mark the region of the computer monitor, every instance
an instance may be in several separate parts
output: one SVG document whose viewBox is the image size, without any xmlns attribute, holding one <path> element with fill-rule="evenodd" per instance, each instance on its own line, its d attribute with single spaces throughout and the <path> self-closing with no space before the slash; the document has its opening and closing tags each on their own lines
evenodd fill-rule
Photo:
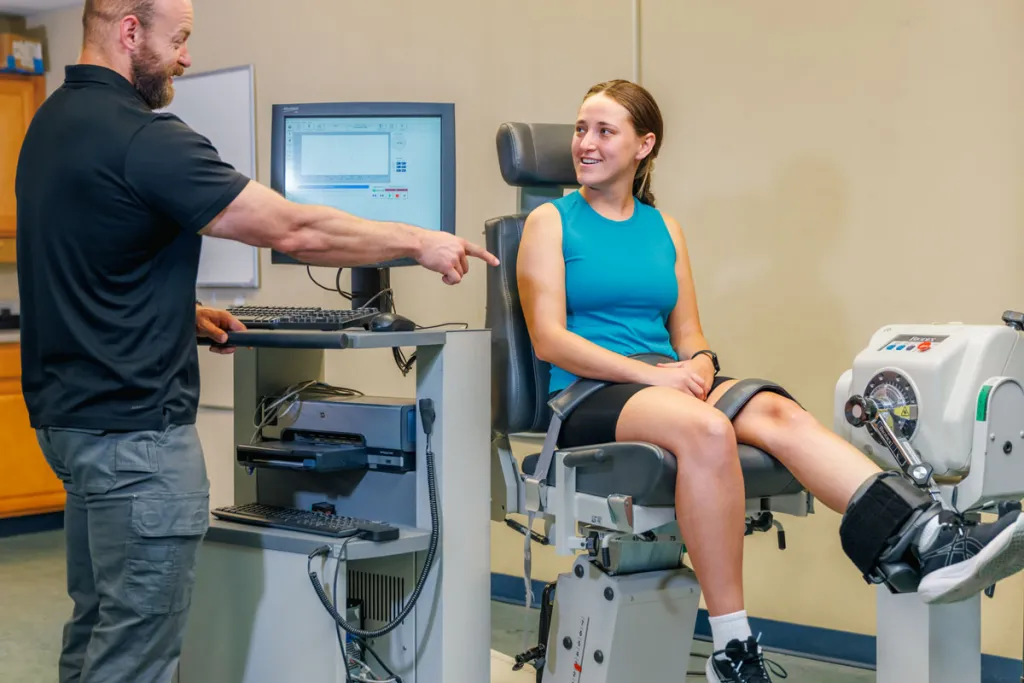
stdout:
<svg viewBox="0 0 1024 683">
<path fill-rule="evenodd" d="M 455 136 L 454 103 L 432 103 L 346 102 L 338 103 L 279 104 L 272 106 L 271 187 L 291 201 L 330 206 L 367 219 L 407 223 L 431 230 L 455 233 Z M 379 292 L 386 267 L 416 265 L 411 258 L 353 268 L 353 306 Z M 281 252 L 272 251 L 271 263 L 309 265 Z"/>
</svg>

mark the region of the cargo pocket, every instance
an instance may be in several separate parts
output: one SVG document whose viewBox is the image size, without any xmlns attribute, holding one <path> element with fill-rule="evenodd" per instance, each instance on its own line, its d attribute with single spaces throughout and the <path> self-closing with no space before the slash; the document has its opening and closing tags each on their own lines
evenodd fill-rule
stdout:
<svg viewBox="0 0 1024 683">
<path fill-rule="evenodd" d="M 125 591 L 128 603 L 140 614 L 168 614 L 182 611 L 189 606 L 195 582 L 195 567 L 198 548 L 209 525 L 209 493 L 201 493 L 175 497 L 141 496 L 132 501 L 132 533 L 126 549 Z"/>
</svg>

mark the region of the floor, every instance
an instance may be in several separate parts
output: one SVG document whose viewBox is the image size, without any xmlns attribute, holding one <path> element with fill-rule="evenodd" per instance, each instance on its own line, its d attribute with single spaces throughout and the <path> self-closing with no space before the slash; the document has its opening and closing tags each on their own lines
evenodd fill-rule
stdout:
<svg viewBox="0 0 1024 683">
<path fill-rule="evenodd" d="M 55 680 L 56 660 L 59 651 L 62 625 L 71 608 L 64 586 L 63 531 L 50 531 L 0 538 L 0 675 L 1 680 L 23 683 L 49 683 Z M 509 664 L 509 658 L 536 643 L 537 611 L 518 606 L 494 602 L 492 624 L 493 665 L 498 673 L 493 681 L 532 681 L 532 677 L 506 676 L 500 670 Z M 845 667 L 768 652 L 768 658 L 781 665 L 788 674 L 787 683 L 865 683 L 876 680 L 873 671 Z M 710 644 L 697 641 L 688 670 L 703 671 L 705 659 L 698 655 L 709 653 Z M 680 683 L 687 681 L 701 683 L 702 676 L 679 677 Z"/>
</svg>

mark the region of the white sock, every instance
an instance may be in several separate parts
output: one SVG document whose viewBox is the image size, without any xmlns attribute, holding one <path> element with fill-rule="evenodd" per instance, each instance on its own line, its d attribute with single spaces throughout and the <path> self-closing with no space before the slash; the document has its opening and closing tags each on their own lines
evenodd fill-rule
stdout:
<svg viewBox="0 0 1024 683">
<path fill-rule="evenodd" d="M 722 650 L 732 640 L 737 639 L 743 642 L 752 635 L 745 610 L 725 615 L 709 617 L 709 621 L 711 626 L 713 639 L 713 647 L 715 651 Z"/>
<path fill-rule="evenodd" d="M 940 525 L 939 519 L 939 515 L 935 515 L 930 519 L 919 533 L 917 540 L 917 545 L 920 550 L 925 551 L 933 544 L 938 534 Z"/>
</svg>

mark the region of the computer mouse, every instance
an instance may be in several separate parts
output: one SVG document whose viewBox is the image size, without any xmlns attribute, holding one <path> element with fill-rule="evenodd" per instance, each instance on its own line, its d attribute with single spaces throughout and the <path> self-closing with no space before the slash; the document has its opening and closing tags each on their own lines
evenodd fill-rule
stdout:
<svg viewBox="0 0 1024 683">
<path fill-rule="evenodd" d="M 372 318 L 369 325 L 369 330 L 377 332 L 395 332 L 414 331 L 417 325 L 411 320 L 403 316 L 394 313 L 382 312 Z"/>
</svg>

